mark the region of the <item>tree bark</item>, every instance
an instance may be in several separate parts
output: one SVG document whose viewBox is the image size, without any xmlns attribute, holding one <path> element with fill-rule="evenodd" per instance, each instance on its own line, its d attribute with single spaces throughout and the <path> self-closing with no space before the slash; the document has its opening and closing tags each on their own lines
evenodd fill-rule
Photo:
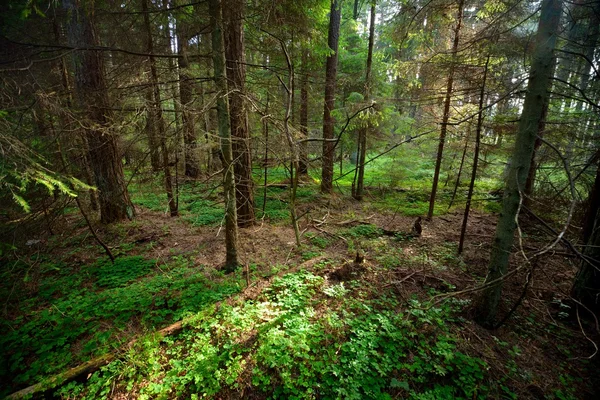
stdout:
<svg viewBox="0 0 600 400">
<path fill-rule="evenodd" d="M 86 117 L 85 128 L 85 134 L 89 144 L 89 151 L 90 161 L 99 193 L 101 222 L 110 223 L 125 219 L 134 217 L 135 212 L 126 187 L 121 159 L 117 138 L 110 128 L 110 107 L 104 75 L 102 52 L 90 51 L 78 51 L 73 53 L 73 58 L 76 96 L 78 105 Z M 69 16 L 67 30 L 69 45 L 74 48 L 99 46 L 99 42 L 95 32 L 90 5 L 82 6 L 78 0 L 64 0 L 63 5 Z"/>
<path fill-rule="evenodd" d="M 151 97 L 151 107 L 150 112 L 152 121 L 154 121 L 155 131 L 158 135 L 158 142 L 160 146 L 162 154 L 162 168 L 164 175 L 164 181 L 170 214 L 173 217 L 178 215 L 178 207 L 173 195 L 173 189 L 172 178 L 169 163 L 169 159 L 168 150 L 166 142 L 166 131 L 165 122 L 163 118 L 158 76 L 155 57 L 151 55 L 154 53 L 153 46 L 152 30 L 148 10 L 148 0 L 142 0 L 142 8 L 147 38 L 147 50 L 150 55 L 148 58 L 150 73 L 150 85 L 152 90 Z"/>
<path fill-rule="evenodd" d="M 333 176 L 335 148 L 334 135 L 334 119 L 331 113 L 335 107 L 335 96 L 337 69 L 339 36 L 341 17 L 341 6 L 342 0 L 331 0 L 330 18 L 328 36 L 328 45 L 332 53 L 327 57 L 326 66 L 325 96 L 324 103 L 323 132 L 322 168 L 321 187 L 321 193 L 331 193 L 333 189 Z"/>
<path fill-rule="evenodd" d="M 359 128 L 358 140 L 359 144 L 357 180 L 354 196 L 355 200 L 362 200 L 364 191 L 364 178 L 366 154 L 366 141 L 367 135 L 370 125 L 367 120 L 366 125 Z M 376 10 L 376 1 L 373 0 L 371 4 L 370 15 L 370 23 L 368 45 L 368 50 L 366 67 L 365 88 L 365 101 L 371 101 L 372 78 L 371 80 L 374 38 Z"/>
<path fill-rule="evenodd" d="M 502 287 L 502 278 L 507 272 L 509 257 L 513 243 L 517 217 L 521 202 L 521 194 L 525 184 L 529 170 L 539 124 L 543 116 L 543 107 L 549 96 L 548 90 L 553 68 L 553 51 L 556 41 L 562 5 L 560 0 L 545 0 L 542 5 L 536 40 L 537 46 L 534 51 L 529 80 L 518 131 L 505 185 L 502 207 L 497 226 L 492 248 L 486 281 L 490 285 L 483 293 L 483 297 L 478 309 L 477 321 L 484 326 L 493 327 L 501 297 Z"/>
<path fill-rule="evenodd" d="M 584 244 L 589 242 L 592 236 L 595 222 L 595 216 L 600 208 L 600 150 L 599 148 L 594 156 L 597 166 L 595 181 L 588 197 L 588 208 L 584 216 L 581 224 L 583 228 L 582 231 L 582 241 Z"/>
<path fill-rule="evenodd" d="M 308 126 L 308 70 L 308 51 L 305 47 L 302 51 L 301 61 L 302 63 L 302 76 L 300 86 L 300 130 L 305 139 L 309 137 Z M 299 178 L 308 176 L 308 142 L 303 142 L 300 146 L 300 157 L 298 171 Z"/>
<path fill-rule="evenodd" d="M 582 260 L 580 268 L 574 282 L 572 290 L 572 296 L 596 313 L 600 311 L 600 208 L 600 166 L 597 170 L 594 184 L 589 196 L 589 205 L 584 220 L 583 239 L 586 246 L 582 253 L 588 258 Z"/>
<path fill-rule="evenodd" d="M 453 91 L 454 77 L 456 66 L 457 57 L 463 14 L 464 0 L 459 0 L 458 6 L 457 23 L 454 33 L 451 62 L 450 69 L 448 75 L 447 86 L 444 103 L 444 110 L 441 125 L 438 149 L 430 199 L 427 219 L 431 219 L 433 216 L 441 165 L 443 157 L 443 154 L 448 123 L 450 116 L 450 108 Z"/>
<path fill-rule="evenodd" d="M 244 13 L 244 0 L 230 0 L 223 9 L 224 29 L 224 40 L 226 55 L 226 66 L 229 94 L 230 120 L 235 178 L 236 182 L 237 220 L 239 227 L 247 227 L 253 225 L 255 221 L 254 204 L 254 186 L 252 176 L 252 160 L 247 111 L 244 96 L 246 75 L 244 33 L 243 29 Z"/>
<path fill-rule="evenodd" d="M 89 148 L 85 134 L 79 133 L 73 137 L 69 138 L 73 144 L 77 141 L 77 137 L 81 140 L 82 144 L 74 156 L 76 163 L 79 167 L 84 181 L 90 186 L 94 186 L 94 180 L 89 158 Z M 73 102 L 71 86 L 66 59 L 65 57 L 61 57 L 57 66 L 60 71 L 62 86 L 65 92 L 65 101 L 67 108 L 71 108 Z M 88 190 L 91 211 L 99 211 L 99 202 L 96 188 Z M 56 44 L 61 44 L 61 28 L 54 14 L 53 23 L 53 31 Z M 69 125 L 69 113 L 61 113 L 61 118 L 63 126 Z M 60 144 L 61 139 L 57 137 L 57 144 Z M 56 14 L 56 9 L 53 10 Z"/>
<path fill-rule="evenodd" d="M 462 225 L 458 249 L 459 256 L 463 252 L 464 241 L 470 210 L 471 203 L 477 172 L 481 140 L 481 133 L 483 125 L 483 110 L 487 76 L 490 56 L 488 55 L 484 69 L 482 83 L 480 91 L 479 108 L 475 142 L 475 151 L 473 157 L 473 163 L 471 177 L 466 202 Z"/>
<path fill-rule="evenodd" d="M 189 49 L 187 33 L 181 20 L 177 20 L 176 32 L 178 47 L 178 56 L 179 75 L 181 119 L 182 119 L 184 146 L 184 159 L 185 157 L 184 172 L 185 176 L 195 179 L 200 176 L 200 165 L 197 153 L 197 137 L 195 129 L 195 119 L 191 109 L 194 100 L 193 95 L 193 77 L 191 73 L 188 56 Z"/>
<path fill-rule="evenodd" d="M 237 253 L 237 243 L 238 239 L 237 220 L 236 194 L 232 153 L 232 143 L 229 110 L 227 99 L 228 88 L 225 73 L 225 58 L 222 27 L 223 22 L 221 0 L 209 0 L 210 21 L 212 29 L 212 46 L 215 87 L 218 95 L 216 103 L 219 135 L 221 142 L 221 148 L 223 168 L 225 207 L 226 258 L 224 269 L 228 272 L 233 272 L 239 265 Z"/>
<path fill-rule="evenodd" d="M 471 127 L 472 123 L 469 120 L 467 127 L 467 133 L 465 138 L 465 142 L 457 175 L 452 195 L 449 203 L 448 208 L 449 209 L 451 208 L 455 200 L 457 192 L 459 187 L 465 160 L 467 151 L 469 146 L 469 140 L 471 131 Z M 445 185 L 446 186 L 449 180 L 447 178 Z M 451 163 L 451 170 L 453 167 Z M 451 176 L 448 174 L 448 178 Z"/>
</svg>

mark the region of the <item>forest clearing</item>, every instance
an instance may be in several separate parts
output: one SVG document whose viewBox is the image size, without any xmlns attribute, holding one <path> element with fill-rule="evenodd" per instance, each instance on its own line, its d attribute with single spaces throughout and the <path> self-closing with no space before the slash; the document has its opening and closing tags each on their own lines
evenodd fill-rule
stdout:
<svg viewBox="0 0 600 400">
<path fill-rule="evenodd" d="M 12 0 L 0 5 L 0 294 L 0 398 L 131 399 L 596 399 L 600 394 L 599 360 L 600 264 L 600 1 L 444 0 L 199 0 L 57 0 Z"/>
</svg>

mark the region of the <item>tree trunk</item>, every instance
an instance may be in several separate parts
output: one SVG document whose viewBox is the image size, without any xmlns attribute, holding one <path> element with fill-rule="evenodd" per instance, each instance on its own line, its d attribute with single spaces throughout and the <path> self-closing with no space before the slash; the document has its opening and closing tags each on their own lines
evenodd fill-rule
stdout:
<svg viewBox="0 0 600 400">
<path fill-rule="evenodd" d="M 89 158 L 89 148 L 85 134 L 78 134 L 69 138 L 74 145 L 78 138 L 81 139 L 82 144 L 74 156 L 75 160 L 79 167 L 84 181 L 90 186 L 94 186 L 94 180 Z M 61 75 L 61 83 L 65 93 L 65 101 L 67 108 L 71 108 L 73 102 L 71 85 L 65 56 L 60 58 L 58 67 Z M 99 211 L 99 201 L 96 189 L 89 189 L 90 208 L 94 211 Z M 56 19 L 56 15 L 54 15 L 53 22 L 53 30 L 56 44 L 61 44 L 60 26 Z M 69 125 L 70 113 L 61 113 L 60 117 L 64 128 Z M 57 138 L 57 144 L 60 144 L 60 138 Z"/>
<path fill-rule="evenodd" d="M 524 192 L 524 196 L 523 202 L 528 208 L 531 204 L 531 198 L 533 194 L 535 181 L 538 167 L 538 160 L 537 153 L 542 143 L 542 138 L 544 135 L 549 105 L 549 98 L 543 106 L 542 116 L 539 122 L 537 136 L 535 141 L 531 164 L 525 185 Z M 551 87 L 552 83 L 550 83 Z"/>
<path fill-rule="evenodd" d="M 289 122 L 291 117 L 294 91 L 293 92 L 294 80 L 294 69 L 284 42 L 280 41 L 281 47 L 286 59 L 288 70 L 288 85 L 283 85 L 287 94 L 286 105 L 286 109 L 284 117 L 284 133 L 286 137 L 291 155 L 290 182 L 291 182 L 290 191 L 290 199 L 289 203 L 291 220 L 295 235 L 297 247 L 301 245 L 300 233 L 296 210 L 296 198 L 298 182 L 298 173 L 300 157 L 299 156 L 298 146 L 289 127 Z"/>
<path fill-rule="evenodd" d="M 333 53 L 327 57 L 326 66 L 325 97 L 324 102 L 323 133 L 322 170 L 321 185 L 321 193 L 331 193 L 333 189 L 333 176 L 335 149 L 334 134 L 334 119 L 331 113 L 335 106 L 335 96 L 339 37 L 341 17 L 341 4 L 342 0 L 331 0 L 331 5 L 328 38 L 328 45 Z"/>
<path fill-rule="evenodd" d="M 553 69 L 553 52 L 556 42 L 562 4 L 560 0 L 545 0 L 542 5 L 536 40 L 537 46 L 534 51 L 527 89 L 517 135 L 506 181 L 502 207 L 493 243 L 486 283 L 490 285 L 483 293 L 483 297 L 479 307 L 477 319 L 483 325 L 489 327 L 493 326 L 501 296 L 502 286 L 502 277 L 506 274 L 516 226 L 515 220 L 521 203 L 521 193 L 525 185 L 530 166 L 539 124 L 543 116 L 544 104 L 549 96 L 548 90 Z"/>
<path fill-rule="evenodd" d="M 471 131 L 471 127 L 472 123 L 469 120 L 467 128 L 467 134 L 465 138 L 465 142 L 457 175 L 453 191 L 448 207 L 449 210 L 452 206 L 456 197 L 457 192 L 459 187 L 465 160 L 467 151 L 469 146 L 469 140 Z M 447 178 L 445 186 L 448 184 L 448 179 Z M 450 174 L 447 175 L 450 177 Z M 475 150 L 478 151 L 478 149 Z M 451 167 L 452 170 L 452 164 Z"/>
<path fill-rule="evenodd" d="M 439 178 L 441 165 L 443 157 L 443 153 L 447 131 L 447 127 L 450 116 L 450 108 L 453 91 L 454 75 L 456 67 L 457 56 L 459 43 L 460 33 L 462 23 L 464 0 L 459 0 L 458 7 L 457 24 L 454 32 L 454 36 L 450 69 L 448 75 L 447 86 L 444 104 L 444 108 L 440 132 L 439 142 L 436 163 L 431 192 L 427 219 L 431 219 L 433 216 Z"/>
<path fill-rule="evenodd" d="M 148 10 L 148 0 L 142 0 L 142 10 L 144 14 L 144 21 L 147 38 L 147 50 L 150 55 L 148 59 L 150 71 L 150 85 L 152 90 L 151 101 L 152 99 L 151 110 L 151 118 L 154 122 L 162 154 L 162 167 L 164 175 L 164 179 L 165 189 L 167 196 L 170 214 L 173 217 L 178 215 L 178 207 L 173 195 L 173 187 L 171 173 L 169 165 L 169 161 L 168 150 L 166 142 L 166 131 L 165 122 L 163 118 L 158 76 L 154 54 L 152 32 Z"/>
<path fill-rule="evenodd" d="M 148 88 L 146 95 L 146 100 L 148 105 L 147 109 L 147 113 L 146 124 L 144 129 L 148 140 L 148 145 L 150 156 L 150 161 L 151 167 L 153 172 L 159 172 L 161 167 L 160 156 L 160 151 L 158 142 L 157 138 L 155 117 L 153 114 L 153 109 L 152 105 L 153 101 L 153 92 L 152 88 Z"/>
<path fill-rule="evenodd" d="M 221 142 L 221 148 L 223 168 L 225 207 L 226 259 L 224 268 L 226 272 L 232 272 L 239 266 L 237 254 L 237 241 L 238 241 L 236 195 L 232 153 L 232 143 L 229 110 L 227 99 L 228 88 L 225 73 L 225 58 L 222 27 L 222 9 L 220 0 L 209 0 L 209 9 L 212 32 L 212 47 L 215 87 L 218 95 L 216 103 L 219 135 Z"/>
<path fill-rule="evenodd" d="M 117 138 L 110 128 L 109 102 L 104 75 L 102 52 L 81 50 L 73 53 L 75 84 L 78 105 L 88 119 L 85 123 L 85 134 L 89 144 L 90 161 L 99 193 L 99 199 L 102 223 L 111 223 L 127 218 L 133 218 L 135 212 L 126 187 L 121 159 Z M 63 5 L 69 16 L 67 29 L 69 45 L 75 48 L 99 46 L 99 42 L 95 32 L 90 8 L 81 8 L 77 0 L 64 0 Z"/>
<path fill-rule="evenodd" d="M 252 160 L 250 144 L 250 137 L 247 112 L 244 97 L 246 75 L 244 35 L 243 27 L 244 15 L 244 0 L 230 0 L 223 9 L 224 29 L 224 40 L 226 52 L 226 65 L 229 95 L 230 121 L 235 178 L 236 182 L 237 220 L 239 228 L 253 225 L 255 221 L 254 206 L 254 188 L 252 176 Z"/>
<path fill-rule="evenodd" d="M 596 313 L 600 311 L 600 212 L 600 166 L 597 170 L 594 184 L 589 197 L 589 206 L 585 216 L 584 223 L 583 238 L 586 245 L 583 252 L 587 259 L 582 260 L 580 268 L 574 282 L 572 290 L 572 296 Z"/>
<path fill-rule="evenodd" d="M 484 69 L 484 71 L 480 93 L 478 118 L 476 131 L 475 146 L 475 150 L 473 158 L 473 163 L 470 183 L 467 196 L 460 237 L 458 251 L 459 256 L 463 250 L 464 241 L 468 220 L 475 181 L 476 180 L 479 157 L 481 138 L 481 133 L 483 125 L 483 111 L 486 83 L 490 56 L 488 55 Z"/>
<path fill-rule="evenodd" d="M 365 126 L 361 126 L 359 129 L 358 140 L 359 144 L 358 167 L 356 190 L 354 194 L 354 198 L 360 201 L 363 197 L 364 189 L 364 178 L 366 154 L 366 140 L 368 131 L 370 127 L 369 123 L 367 121 Z M 371 80 L 372 62 L 374 39 L 376 8 L 376 1 L 373 0 L 371 4 L 370 15 L 370 23 L 368 45 L 368 49 L 366 69 L 365 86 L 365 101 L 371 101 Z"/>
<path fill-rule="evenodd" d="M 600 148 L 594 156 L 597 166 L 595 181 L 588 198 L 588 208 L 584 216 L 581 224 L 583 228 L 582 231 L 582 242 L 585 244 L 589 242 L 592 236 L 595 222 L 595 217 L 600 207 Z"/>
<path fill-rule="evenodd" d="M 302 51 L 302 75 L 300 87 L 300 130 L 305 140 L 309 137 L 308 126 L 308 70 L 308 51 L 305 47 Z M 308 177 L 308 142 L 303 142 L 300 146 L 300 154 L 299 167 L 297 173 L 300 177 Z"/>
<path fill-rule="evenodd" d="M 200 166 L 197 153 L 197 137 L 195 129 L 195 120 L 191 109 L 193 102 L 193 77 L 191 73 L 188 57 L 189 49 L 187 34 L 183 26 L 184 22 L 177 20 L 176 32 L 178 47 L 178 55 L 180 98 L 181 115 L 183 128 L 184 150 L 185 165 L 184 170 L 185 176 L 195 179 L 200 176 Z"/>
</svg>

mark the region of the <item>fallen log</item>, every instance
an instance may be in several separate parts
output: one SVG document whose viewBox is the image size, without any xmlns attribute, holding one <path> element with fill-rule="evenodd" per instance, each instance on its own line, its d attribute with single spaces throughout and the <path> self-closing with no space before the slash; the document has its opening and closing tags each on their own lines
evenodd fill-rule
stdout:
<svg viewBox="0 0 600 400">
<path fill-rule="evenodd" d="M 29 398 L 32 396 L 52 389 L 74 380 L 80 377 L 94 372 L 118 358 L 116 353 L 110 353 L 95 358 L 80 365 L 72 368 L 64 372 L 53 376 L 42 381 L 14 393 L 6 397 L 7 400 Z M 181 331 L 186 320 L 182 320 L 160 330 L 156 332 L 161 337 L 163 337 L 175 334 Z M 136 343 L 138 339 L 134 339 L 126 344 L 123 348 L 124 352 L 117 352 L 122 354 Z"/>
<path fill-rule="evenodd" d="M 71 369 L 45 379 L 40 382 L 13 393 L 5 398 L 7 400 L 13 400 L 33 397 L 34 395 L 43 393 L 72 381 L 82 376 L 90 374 L 96 371 L 102 367 L 119 358 L 118 354 L 125 354 L 140 338 L 135 338 L 122 347 L 121 351 L 117 351 L 97 357 Z M 155 332 L 160 338 L 179 333 L 191 318 L 186 318 Z M 324 256 L 319 256 L 306 261 L 287 271 L 282 271 L 264 282 L 265 286 L 259 289 L 259 293 L 274 277 L 311 267 L 311 266 L 320 261 L 327 258 Z M 214 303 L 217 308 L 221 305 L 221 301 Z M 245 289 L 249 289 L 251 285 Z"/>
</svg>

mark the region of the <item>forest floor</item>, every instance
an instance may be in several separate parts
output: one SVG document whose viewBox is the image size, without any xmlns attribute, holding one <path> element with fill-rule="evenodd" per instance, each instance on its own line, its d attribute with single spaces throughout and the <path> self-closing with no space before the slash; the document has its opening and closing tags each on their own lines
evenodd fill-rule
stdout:
<svg viewBox="0 0 600 400">
<path fill-rule="evenodd" d="M 411 236 L 414 217 L 403 215 L 391 206 L 386 210 L 367 200 L 361 203 L 345 197 L 312 195 L 299 203 L 304 244 L 297 249 L 288 219 L 262 218 L 255 226 L 240 230 L 240 259 L 244 267 L 229 276 L 218 270 L 224 259 L 224 233 L 217 219 L 210 224 L 195 225 L 189 215 L 176 218 L 138 203 L 136 220 L 99 228 L 98 232 L 111 248 L 117 259 L 111 264 L 77 213 L 70 211 L 53 221 L 52 236 L 41 226 L 36 234 L 21 238 L 29 251 L 4 257 L 0 293 L 3 298 L 0 381 L 3 396 L 106 353 L 115 353 L 115 360 L 98 371 L 56 388 L 53 394 L 63 398 L 259 398 L 500 398 L 571 399 L 598 398 L 598 366 L 593 341 L 598 339 L 592 322 L 566 300 L 577 266 L 561 246 L 537 258 L 525 296 L 514 314 L 499 328 L 487 331 L 472 321 L 478 292 L 472 290 L 484 281 L 496 217 L 476 210 L 471 216 L 464 255 L 456 256 L 462 213 L 457 210 L 424 222 L 421 237 Z M 500 315 L 505 315 L 522 295 L 528 269 L 523 269 L 505 282 Z M 530 221 L 523 220 L 523 250 L 541 248 L 549 241 Z M 183 328 L 163 338 L 152 333 L 183 319 Z M 511 260 L 512 268 L 526 263 L 516 247 Z M 356 253 L 364 254 L 364 262 L 355 263 Z"/>
</svg>

